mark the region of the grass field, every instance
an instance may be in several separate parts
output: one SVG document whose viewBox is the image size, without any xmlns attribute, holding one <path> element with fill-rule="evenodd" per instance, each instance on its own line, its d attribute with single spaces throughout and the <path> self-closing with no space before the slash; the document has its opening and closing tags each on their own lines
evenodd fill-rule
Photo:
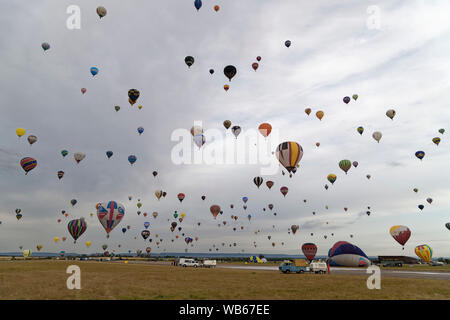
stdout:
<svg viewBox="0 0 450 320">
<path fill-rule="evenodd" d="M 382 278 L 381 290 L 369 290 L 366 286 L 367 276 L 303 274 L 286 274 L 270 271 L 237 270 L 214 268 L 216 269 L 197 269 L 158 265 L 73 261 L 2 261 L 0 265 L 0 299 L 226 299 L 288 299 L 292 300 L 297 299 L 450 299 L 450 287 L 448 281 L 414 279 Z M 66 268 L 72 264 L 78 265 L 81 270 L 81 290 L 69 290 L 66 286 L 67 277 Z"/>
</svg>

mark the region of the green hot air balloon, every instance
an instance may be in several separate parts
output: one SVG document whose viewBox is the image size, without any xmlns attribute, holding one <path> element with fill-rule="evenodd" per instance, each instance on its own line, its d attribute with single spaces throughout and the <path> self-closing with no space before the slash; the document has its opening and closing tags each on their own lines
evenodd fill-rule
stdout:
<svg viewBox="0 0 450 320">
<path fill-rule="evenodd" d="M 342 160 L 339 162 L 339 166 L 347 175 L 348 170 L 351 168 L 351 164 L 352 165 L 350 160 Z"/>
<path fill-rule="evenodd" d="M 356 101 L 358 99 L 358 95 L 356 94 L 355 94 L 351 97 Z"/>
</svg>

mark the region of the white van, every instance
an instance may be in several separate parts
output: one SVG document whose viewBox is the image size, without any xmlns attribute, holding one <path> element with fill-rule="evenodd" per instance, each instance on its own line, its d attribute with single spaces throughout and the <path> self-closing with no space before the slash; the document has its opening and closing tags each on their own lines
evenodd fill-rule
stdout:
<svg viewBox="0 0 450 320">
<path fill-rule="evenodd" d="M 203 263 L 203 267 L 211 268 L 212 267 L 216 267 L 216 260 L 204 260 Z"/>
<path fill-rule="evenodd" d="M 319 273 L 323 273 L 323 274 L 327 273 L 328 270 L 327 265 L 325 262 L 318 262 L 312 261 L 309 266 L 309 270 L 310 272 Z"/>
<path fill-rule="evenodd" d="M 200 266 L 199 262 L 193 259 L 190 259 L 180 258 L 178 265 L 182 266 L 183 267 L 194 267 L 196 268 Z"/>
</svg>

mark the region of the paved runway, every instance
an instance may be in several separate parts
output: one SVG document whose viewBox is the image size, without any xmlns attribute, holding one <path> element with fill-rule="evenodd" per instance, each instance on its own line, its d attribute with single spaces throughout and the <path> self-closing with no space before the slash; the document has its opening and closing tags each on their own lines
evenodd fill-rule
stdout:
<svg viewBox="0 0 450 320">
<path fill-rule="evenodd" d="M 386 270 L 381 269 L 381 276 L 408 278 L 429 279 L 446 280 L 450 280 L 450 272 L 440 271 L 420 271 Z M 278 271 L 278 266 L 255 266 L 223 265 L 217 265 L 218 268 L 238 269 L 251 270 L 259 270 Z M 345 274 L 362 275 L 366 275 L 366 268 L 336 268 L 332 267 L 330 270 L 332 274 Z"/>
</svg>

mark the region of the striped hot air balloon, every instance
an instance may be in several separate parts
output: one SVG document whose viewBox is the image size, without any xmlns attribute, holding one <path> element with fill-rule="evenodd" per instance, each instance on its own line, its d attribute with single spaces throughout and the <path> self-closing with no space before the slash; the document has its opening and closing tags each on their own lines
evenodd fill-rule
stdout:
<svg viewBox="0 0 450 320">
<path fill-rule="evenodd" d="M 298 163 L 301 159 L 303 155 L 303 150 L 301 146 L 297 142 L 293 142 L 289 141 L 290 142 L 284 142 L 280 144 L 277 148 L 276 152 L 276 156 L 280 163 L 285 167 L 288 172 L 292 172 L 296 167 Z"/>
<path fill-rule="evenodd" d="M 24 157 L 20 162 L 21 167 L 22 167 L 26 174 L 37 166 L 37 162 L 36 159 L 29 157 Z"/>
<path fill-rule="evenodd" d="M 259 188 L 260 186 L 263 182 L 263 178 L 258 176 L 257 178 L 256 176 L 253 180 L 256 186 Z"/>
<path fill-rule="evenodd" d="M 430 262 L 433 254 L 433 252 L 432 248 L 428 245 L 424 244 L 425 245 L 420 245 L 415 248 L 415 252 L 418 257 L 424 261 L 428 263 Z"/>
<path fill-rule="evenodd" d="M 83 218 L 79 219 L 71 220 L 68 224 L 68 230 L 70 234 L 74 239 L 74 243 L 76 243 L 76 240 L 85 232 L 87 228 L 87 224 L 84 219 L 85 218 Z"/>
<path fill-rule="evenodd" d="M 123 205 L 115 201 L 108 201 L 110 202 L 100 203 L 97 206 L 97 215 L 100 222 L 104 228 L 107 234 L 107 237 L 109 237 L 109 233 L 118 225 L 124 216 L 125 210 Z"/>
<path fill-rule="evenodd" d="M 339 162 L 339 166 L 347 175 L 348 170 L 351 168 L 351 164 L 352 165 L 350 160 L 342 160 Z"/>
</svg>

